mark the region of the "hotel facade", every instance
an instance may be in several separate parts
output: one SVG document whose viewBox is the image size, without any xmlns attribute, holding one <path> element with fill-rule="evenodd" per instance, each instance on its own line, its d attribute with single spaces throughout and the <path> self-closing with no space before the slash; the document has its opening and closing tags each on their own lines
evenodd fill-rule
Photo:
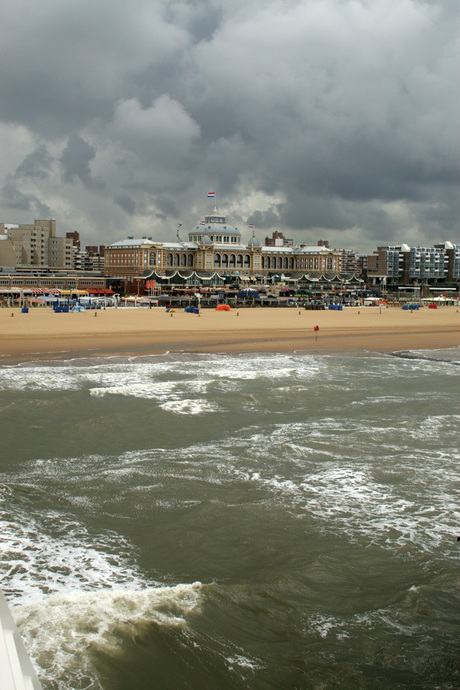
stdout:
<svg viewBox="0 0 460 690">
<path fill-rule="evenodd" d="M 305 273 L 335 276 L 339 273 L 340 253 L 323 245 L 315 246 L 281 244 L 270 246 L 262 246 L 254 235 L 246 245 L 242 243 L 240 231 L 227 223 L 226 219 L 215 208 L 213 214 L 208 216 L 188 233 L 188 241 L 183 241 L 178 234 L 174 242 L 158 242 L 148 237 L 139 238 L 129 237 L 105 247 L 105 275 L 114 279 L 131 282 L 141 279 L 167 279 L 172 282 L 175 276 L 183 281 L 222 279 L 252 279 L 258 282 L 285 275 L 300 277 Z"/>
</svg>

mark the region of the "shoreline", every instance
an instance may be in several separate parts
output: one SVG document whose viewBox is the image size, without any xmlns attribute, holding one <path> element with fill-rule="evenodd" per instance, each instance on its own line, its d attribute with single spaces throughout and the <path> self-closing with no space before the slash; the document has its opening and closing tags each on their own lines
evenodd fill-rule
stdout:
<svg viewBox="0 0 460 690">
<path fill-rule="evenodd" d="M 32 360 L 80 358 L 90 356 L 104 356 L 158 354 L 169 352 L 223 353 L 321 351 L 363 351 L 388 352 L 409 350 L 454 348 L 460 346 L 460 315 L 458 307 L 444 307 L 434 310 L 426 308 L 412 312 L 396 308 L 346 307 L 341 311 L 309 311 L 297 308 L 236 309 L 229 312 L 202 310 L 198 316 L 179 310 L 168 313 L 162 308 L 128 308 L 55 314 L 51 309 L 31 309 L 28 314 L 22 314 L 20 309 L 0 309 L 0 366 Z"/>
</svg>

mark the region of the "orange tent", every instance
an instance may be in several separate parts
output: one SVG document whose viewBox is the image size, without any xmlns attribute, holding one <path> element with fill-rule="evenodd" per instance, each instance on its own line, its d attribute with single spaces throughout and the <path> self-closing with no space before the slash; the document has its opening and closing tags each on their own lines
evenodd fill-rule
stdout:
<svg viewBox="0 0 460 690">
<path fill-rule="evenodd" d="M 229 305 L 223 304 L 219 304 L 216 308 L 217 311 L 230 311 L 231 309 Z"/>
</svg>

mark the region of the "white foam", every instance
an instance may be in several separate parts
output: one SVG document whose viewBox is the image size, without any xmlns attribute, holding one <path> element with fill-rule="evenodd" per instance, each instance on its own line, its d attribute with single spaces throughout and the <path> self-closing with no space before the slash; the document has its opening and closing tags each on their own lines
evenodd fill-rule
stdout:
<svg viewBox="0 0 460 690">
<path fill-rule="evenodd" d="M 242 668 L 249 669 L 253 671 L 263 669 L 265 665 L 259 660 L 250 659 L 246 656 L 242 655 L 234 655 L 225 659 L 227 663 L 230 670 L 233 670 L 235 666 Z"/>
<path fill-rule="evenodd" d="M 166 411 L 181 415 L 197 415 L 206 413 L 217 412 L 220 408 L 216 405 L 208 403 L 204 400 L 195 400 L 186 399 L 182 400 L 173 400 L 160 404 L 159 407 Z"/>
<path fill-rule="evenodd" d="M 457 451 L 458 420 L 456 415 L 428 417 L 426 423 L 412 429 L 410 420 L 402 420 L 403 428 L 372 424 L 364 420 L 344 420 L 340 422 L 330 419 L 300 424 L 277 425 L 261 434 L 251 432 L 221 441 L 218 446 L 202 451 L 211 466 L 219 470 L 221 481 L 251 482 L 272 495 L 272 499 L 298 517 L 305 515 L 314 520 L 320 531 L 343 532 L 352 542 L 378 545 L 396 552 L 410 549 L 453 556 L 452 537 L 460 520 L 460 489 L 457 479 L 457 468 L 460 457 Z M 438 452 L 438 445 L 430 445 L 443 436 L 444 453 Z M 414 440 L 421 444 L 414 449 Z"/>
<path fill-rule="evenodd" d="M 62 689 L 72 687 L 72 677 L 86 678 L 93 683 L 97 682 L 96 675 L 91 659 L 91 651 L 101 650 L 113 656 L 122 651 L 124 642 L 133 638 L 140 639 L 147 634 L 152 624 L 170 627 L 185 627 L 191 614 L 199 611 L 201 600 L 201 582 L 182 584 L 172 587 L 145 588 L 138 590 L 114 589 L 100 589 L 96 591 L 76 591 L 50 596 L 40 601 L 12 607 L 13 614 L 28 649 L 39 671 L 40 678 Z"/>
<path fill-rule="evenodd" d="M 97 358 L 56 362 L 32 362 L 12 367 L 5 367 L 0 370 L 0 381 L 3 388 L 14 390 L 73 390 L 81 388 L 92 387 L 94 395 L 101 395 L 104 390 L 108 393 L 141 396 L 142 392 L 148 393 L 150 384 L 155 382 L 160 377 L 178 378 L 178 384 L 197 387 L 209 385 L 210 382 L 223 380 L 232 385 L 239 381 L 263 379 L 284 380 L 291 377 L 302 381 L 311 378 L 328 369 L 328 364 L 325 358 L 307 356 L 275 355 L 238 356 L 210 355 L 157 356 L 133 358 Z M 132 382 L 144 381 L 144 388 Z"/>
<path fill-rule="evenodd" d="M 148 382 L 136 383 L 119 381 L 117 385 L 110 385 L 90 389 L 90 395 L 97 397 L 104 397 L 110 395 L 119 395 L 147 399 L 163 399 L 168 397 L 177 389 L 178 385 L 173 382 L 150 383 Z"/>
<path fill-rule="evenodd" d="M 11 500 L 4 500 L 0 505 L 0 529 L 2 536 L 0 543 L 0 574 L 5 584 L 4 589 L 9 596 L 24 602 L 42 599 L 44 595 L 73 589 L 123 586 L 138 587 L 144 586 L 145 582 L 134 566 L 134 556 L 131 545 L 119 535 L 112 532 L 90 535 L 83 525 L 55 511 L 41 511 L 38 516 L 15 507 L 13 492 L 10 492 Z M 0 495 L 7 499 L 8 495 L 3 491 Z"/>
</svg>

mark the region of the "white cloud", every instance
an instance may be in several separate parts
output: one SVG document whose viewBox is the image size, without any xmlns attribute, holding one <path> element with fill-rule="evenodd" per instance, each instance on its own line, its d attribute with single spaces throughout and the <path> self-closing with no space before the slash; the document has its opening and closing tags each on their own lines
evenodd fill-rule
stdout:
<svg viewBox="0 0 460 690">
<path fill-rule="evenodd" d="M 119 102 L 116 107 L 112 128 L 115 135 L 123 144 L 136 150 L 140 153 L 154 151 L 165 157 L 173 154 L 187 156 L 191 145 L 200 136 L 200 127 L 186 112 L 181 104 L 167 95 L 162 95 L 147 108 L 142 108 L 140 102 L 135 98 Z"/>
</svg>

